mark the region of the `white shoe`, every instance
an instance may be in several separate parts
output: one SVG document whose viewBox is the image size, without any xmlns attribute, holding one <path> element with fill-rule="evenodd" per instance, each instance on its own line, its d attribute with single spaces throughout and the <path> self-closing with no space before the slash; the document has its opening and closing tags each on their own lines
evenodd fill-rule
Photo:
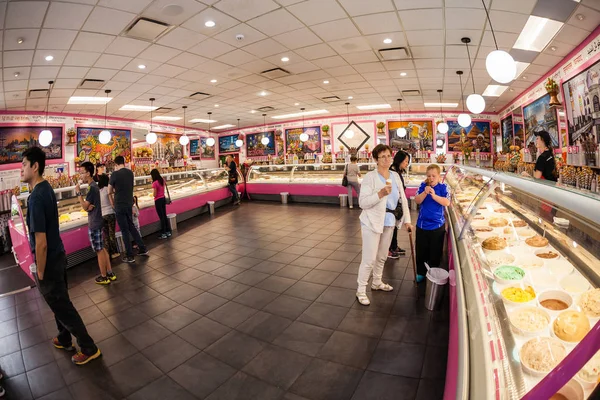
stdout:
<svg viewBox="0 0 600 400">
<path fill-rule="evenodd" d="M 366 306 L 370 305 L 370 301 L 366 294 L 367 293 L 361 293 L 357 292 L 356 295 L 357 298 L 359 303 Z"/>
<path fill-rule="evenodd" d="M 393 287 L 390 285 L 382 282 L 378 285 L 372 284 L 371 289 L 374 290 L 378 290 L 388 292 L 393 291 Z"/>
</svg>

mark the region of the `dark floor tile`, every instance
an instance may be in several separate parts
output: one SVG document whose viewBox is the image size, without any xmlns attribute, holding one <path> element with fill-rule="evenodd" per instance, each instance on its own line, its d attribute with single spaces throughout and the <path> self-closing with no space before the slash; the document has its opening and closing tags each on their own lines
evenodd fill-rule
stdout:
<svg viewBox="0 0 600 400">
<path fill-rule="evenodd" d="M 19 339 L 21 344 L 21 348 L 25 349 L 32 346 L 47 340 L 47 335 L 43 325 L 39 325 L 32 328 L 19 332 Z M 15 329 L 16 327 L 16 321 L 15 323 Z"/>
<path fill-rule="evenodd" d="M 299 257 L 297 254 L 295 254 L 285 251 L 281 252 L 280 252 L 273 256 L 269 258 L 269 261 L 284 264 L 284 265 L 289 264 L 295 260 Z"/>
<path fill-rule="evenodd" d="M 171 274 L 172 277 L 185 283 L 187 283 L 191 281 L 204 275 L 204 272 L 198 270 L 193 268 L 188 268 L 179 272 L 172 275 Z"/>
<path fill-rule="evenodd" d="M 243 371 L 275 386 L 286 390 L 292 385 L 310 363 L 311 358 L 279 347 L 269 346 L 244 367 Z"/>
<path fill-rule="evenodd" d="M 299 281 L 287 290 L 284 294 L 291 296 L 311 301 L 315 300 L 327 289 L 327 285 L 318 284 L 309 282 Z"/>
<path fill-rule="evenodd" d="M 406 329 L 402 337 L 401 341 L 407 343 L 422 344 L 426 344 L 427 340 L 430 322 L 429 318 L 414 318 L 410 320 L 409 329 Z"/>
<path fill-rule="evenodd" d="M 37 345 L 27 348 L 22 351 L 23 360 L 26 371 L 30 371 L 39 367 L 47 364 L 54 361 L 53 348 L 49 342 L 44 342 Z"/>
<path fill-rule="evenodd" d="M 164 293 L 164 296 L 180 304 L 182 304 L 187 301 L 199 295 L 204 291 L 191 285 L 185 284 L 183 285 Z"/>
<path fill-rule="evenodd" d="M 146 301 L 151 299 L 161 294 L 147 286 L 143 286 L 143 287 L 136 289 L 132 291 L 125 292 L 123 295 L 130 303 L 135 304 L 139 304 Z"/>
<path fill-rule="evenodd" d="M 169 336 L 148 347 L 142 351 L 145 357 L 146 357 L 164 373 L 167 373 L 183 363 L 198 353 L 200 350 L 183 339 L 176 335 L 169 335 Z"/>
<path fill-rule="evenodd" d="M 339 243 L 324 241 L 313 247 L 320 249 L 325 249 L 333 251 L 338 249 L 340 246 L 340 244 Z"/>
<path fill-rule="evenodd" d="M 343 332 L 335 331 L 318 354 L 318 357 L 341 364 L 357 368 L 364 369 L 368 366 L 372 355 L 377 345 L 377 339 L 370 338 Z"/>
<path fill-rule="evenodd" d="M 35 399 L 46 395 L 65 387 L 65 383 L 62 377 L 59 369 L 57 363 L 52 363 L 27 372 L 27 376 L 32 394 Z"/>
<path fill-rule="evenodd" d="M 210 395 L 207 400 L 248 400 L 252 399 L 269 400 L 278 400 L 283 396 L 284 392 L 278 388 L 274 387 L 240 371 L 239 371 L 217 390 Z"/>
<path fill-rule="evenodd" d="M 314 283 L 325 285 L 330 285 L 339 275 L 339 273 L 335 272 L 319 270 L 313 270 L 301 279 L 301 281 L 309 282 Z"/>
<path fill-rule="evenodd" d="M 224 263 L 213 260 L 205 260 L 193 266 L 192 267 L 192 268 L 208 273 L 213 271 L 225 265 Z M 208 250 L 209 253 L 212 250 Z"/>
<path fill-rule="evenodd" d="M 331 286 L 344 288 L 349 289 L 356 291 L 357 285 L 357 275 L 353 274 L 341 273 L 331 284 Z"/>
<path fill-rule="evenodd" d="M 10 307 L 0 311 L 0 321 L 7 321 L 16 318 L 16 308 L 14 307 Z"/>
<path fill-rule="evenodd" d="M 381 339 L 389 341 L 395 341 L 399 342 L 407 331 L 411 328 L 409 323 L 410 319 L 399 317 L 390 317 L 388 320 Z"/>
<path fill-rule="evenodd" d="M 319 297 L 316 301 L 322 303 L 338 306 L 345 307 L 351 307 L 356 300 L 356 289 L 347 289 L 335 287 L 328 287 Z"/>
<path fill-rule="evenodd" d="M 304 255 L 303 255 L 291 262 L 290 263 L 290 264 L 302 267 L 313 268 L 320 264 L 323 260 L 323 258 L 317 257 L 311 257 Z"/>
<path fill-rule="evenodd" d="M 297 282 L 296 280 L 282 277 L 278 276 L 271 276 L 266 279 L 260 283 L 256 285 L 256 287 L 262 289 L 277 293 L 282 293 L 284 292 Z"/>
<path fill-rule="evenodd" d="M 253 286 L 257 284 L 270 276 L 268 274 L 252 270 L 248 270 L 236 276 L 231 280 L 238 282 L 248 285 Z"/>
<path fill-rule="evenodd" d="M 417 389 L 419 385 L 419 380 L 377 373 L 376 372 L 366 371 L 352 399 L 355 400 L 414 400 L 417 393 Z"/>
<path fill-rule="evenodd" d="M 299 396 L 295 394 L 289 392 L 284 395 L 283 400 L 309 400 L 304 397 Z"/>
<path fill-rule="evenodd" d="M 246 270 L 264 261 L 262 260 L 264 259 L 249 257 L 241 257 L 234 261 L 229 264 L 233 266 L 242 268 Z M 254 251 L 254 249 L 251 250 Z"/>
<path fill-rule="evenodd" d="M 338 249 L 330 255 L 327 258 L 331 260 L 336 260 L 341 261 L 352 262 L 357 255 L 358 255 L 358 251 L 343 251 Z M 356 249 L 360 250 L 360 245 L 359 245 L 355 247 L 357 248 Z"/>
<path fill-rule="evenodd" d="M 175 332 L 179 330 L 193 322 L 201 317 L 201 315 L 181 305 L 180 305 L 166 312 L 155 317 L 154 320 L 172 332 Z"/>
<path fill-rule="evenodd" d="M 41 400 L 74 400 L 70 393 L 69 388 L 67 387 L 63 387 L 63 388 L 49 394 L 38 399 Z"/>
<path fill-rule="evenodd" d="M 444 397 L 444 389 L 445 384 L 444 380 L 439 380 L 421 379 L 419 383 L 417 395 L 415 400 L 442 400 Z"/>
<path fill-rule="evenodd" d="M 22 357 L 21 352 L 18 351 L 11 354 L 4 356 L 0 358 L 0 370 L 5 378 L 10 378 L 21 374 L 25 372 L 25 368 Z"/>
<path fill-rule="evenodd" d="M 341 273 L 342 272 L 347 268 L 348 264 L 348 262 L 344 261 L 340 261 L 336 260 L 326 259 L 318 265 L 317 265 L 315 269 L 318 270 L 323 270 Z"/>
<path fill-rule="evenodd" d="M 128 400 L 194 400 L 194 396 L 193 396 L 169 377 L 164 376 L 146 386 L 128 397 Z"/>
<path fill-rule="evenodd" d="M 257 355 L 263 350 L 264 345 L 261 341 L 242 333 L 236 331 L 232 331 L 209 347 L 203 351 L 237 369 L 241 369 Z"/>
<path fill-rule="evenodd" d="M 347 308 L 318 303 L 314 303 L 297 319 L 299 321 L 331 329 L 336 329 L 339 324 L 348 312 Z"/>
<path fill-rule="evenodd" d="M 97 345 L 100 349 L 102 353 L 102 361 L 106 366 L 110 366 L 123 360 L 131 356 L 137 352 L 137 350 L 121 333 L 108 339 L 97 343 Z"/>
<path fill-rule="evenodd" d="M 229 253 L 225 253 L 211 259 L 213 259 L 213 260 L 227 264 L 232 262 L 240 258 L 240 256 L 235 254 Z"/>
<path fill-rule="evenodd" d="M 153 320 L 149 320 L 143 323 L 123 332 L 123 336 L 139 350 L 141 350 L 170 335 L 170 331 Z"/>
<path fill-rule="evenodd" d="M 444 321 L 436 321 L 432 319 L 429 325 L 429 329 L 427 339 L 427 346 L 435 346 L 448 347 L 449 333 L 449 323 Z"/>
<path fill-rule="evenodd" d="M 237 329 L 249 335 L 266 342 L 271 342 L 281 334 L 292 322 L 291 320 L 265 312 L 260 311 L 254 315 L 237 327 Z"/>
<path fill-rule="evenodd" d="M 207 315 L 207 317 L 224 325 L 234 328 L 246 320 L 258 311 L 254 309 L 234 302 L 229 302 Z"/>
<path fill-rule="evenodd" d="M 275 339 L 273 343 L 279 346 L 304 354 L 311 356 L 316 356 L 325 343 L 329 340 L 333 332 L 332 330 L 296 321 L 291 324 L 280 336 Z"/>
<path fill-rule="evenodd" d="M 240 283 L 232 281 L 225 281 L 225 282 L 209 290 L 210 293 L 214 294 L 227 299 L 231 300 L 248 290 L 250 286 Z"/>
<path fill-rule="evenodd" d="M 258 249 L 247 255 L 250 257 L 266 260 L 278 253 L 278 251 L 273 250 L 259 249 Z"/>
<path fill-rule="evenodd" d="M 281 262 L 276 262 L 270 259 L 269 260 L 263 261 L 253 267 L 252 266 L 252 271 L 260 272 L 263 273 L 271 275 L 285 267 L 286 264 Z"/>
<path fill-rule="evenodd" d="M 278 297 L 265 307 L 263 310 L 289 319 L 294 320 L 299 316 L 310 306 L 311 302 L 306 300 L 301 299 L 289 296 L 284 294 Z"/>
<path fill-rule="evenodd" d="M 419 288 L 415 286 L 413 282 L 406 280 L 404 280 L 399 288 L 398 293 L 399 296 L 403 296 L 415 298 L 417 294 L 418 289 Z"/>
<path fill-rule="evenodd" d="M 200 314 L 205 315 L 213 311 L 221 306 L 226 303 L 227 303 L 227 299 L 217 296 L 211 293 L 205 292 L 183 303 L 183 306 Z"/>
<path fill-rule="evenodd" d="M 415 378 L 420 378 L 425 352 L 425 346 L 387 341 L 380 341 L 368 369 L 372 371 L 401 376 Z"/>
<path fill-rule="evenodd" d="M 312 249 L 311 247 L 296 245 L 294 244 L 289 247 L 285 249 L 285 253 L 288 254 L 295 255 L 298 257 L 306 253 Z M 292 240 L 296 240 L 298 239 L 294 239 Z"/>
<path fill-rule="evenodd" d="M 69 387 L 71 394 L 74 399 L 97 400 L 116 400 L 122 398 L 119 392 L 116 397 L 111 394 L 106 386 L 105 381 L 101 382 L 93 379 L 85 379 L 71 385 Z"/>
<path fill-rule="evenodd" d="M 257 288 L 252 288 L 247 291 L 243 293 L 236 297 L 233 301 L 257 309 L 261 309 L 271 302 L 271 301 L 277 297 L 277 293 Z"/>
<path fill-rule="evenodd" d="M 167 311 L 177 306 L 177 303 L 163 295 L 158 296 L 153 298 L 134 307 L 138 311 L 147 315 L 151 317 L 154 317 Z"/>
<path fill-rule="evenodd" d="M 363 375 L 363 371 L 353 368 L 330 362 L 318 359 L 313 359 L 311 363 L 290 389 L 291 392 L 298 394 L 312 400 L 346 400 L 351 398 Z"/>
<path fill-rule="evenodd" d="M 231 330 L 231 329 L 208 318 L 201 318 L 177 332 L 177 335 L 201 350 L 207 347 L 225 335 Z"/>
<path fill-rule="evenodd" d="M 104 318 L 100 320 L 86 326 L 88 332 L 95 342 L 100 342 L 113 336 L 118 334 L 118 330 L 112 325 L 108 319 Z"/>
<path fill-rule="evenodd" d="M 354 309 L 351 309 L 337 329 L 342 331 L 376 338 L 380 338 L 387 322 L 387 317 L 381 316 L 377 314 L 366 311 Z"/>
<path fill-rule="evenodd" d="M 235 374 L 236 370 L 224 363 L 204 353 L 200 353 L 184 363 L 169 373 L 169 377 L 194 395 L 201 398 L 205 398 Z"/>
<path fill-rule="evenodd" d="M 33 399 L 31 392 L 26 374 L 22 374 L 5 380 L 4 379 L 2 385 L 6 392 L 8 397 L 12 399 L 25 400 L 29 400 Z"/>
<path fill-rule="evenodd" d="M 391 314 L 396 316 L 407 317 L 418 317 L 429 318 L 431 314 L 424 306 L 424 298 L 420 298 L 417 300 L 413 299 L 415 298 L 398 296 L 393 307 Z"/>
<path fill-rule="evenodd" d="M 307 268 L 290 265 L 288 265 L 275 273 L 275 275 L 280 276 L 286 278 L 298 280 L 305 276 L 305 275 L 311 271 L 311 269 Z"/>
<path fill-rule="evenodd" d="M 16 317 L 15 319 L 10 320 L 0 323 L 0 337 L 4 337 L 18 332 L 17 321 Z"/>
<path fill-rule="evenodd" d="M 347 274 L 352 274 L 357 275 L 359 271 L 360 263 L 361 262 L 353 262 L 349 264 L 343 272 Z M 384 277 L 385 275 L 385 268 L 384 270 Z"/>
<path fill-rule="evenodd" d="M 204 290 L 208 290 L 226 281 L 225 279 L 211 274 L 206 274 L 189 282 L 189 284 L 200 289 Z"/>
<path fill-rule="evenodd" d="M 144 313 L 135 308 L 130 308 L 109 317 L 108 318 L 112 325 L 120 331 L 122 332 L 147 320 L 151 318 Z"/>
<path fill-rule="evenodd" d="M 246 269 L 238 267 L 231 265 L 227 265 L 222 267 L 221 267 L 211 272 L 214 275 L 216 275 L 226 279 L 229 279 L 245 271 Z"/>
<path fill-rule="evenodd" d="M 424 362 L 422 371 L 421 378 L 434 379 L 444 379 L 446 373 L 446 369 L 448 349 L 444 347 L 434 346 L 428 346 L 426 349 Z"/>
<path fill-rule="evenodd" d="M 156 380 L 161 376 L 161 371 L 157 368 L 146 358 L 141 354 L 138 353 L 112 366 L 108 371 L 112 380 L 123 396 L 128 396 L 138 390 Z"/>
<path fill-rule="evenodd" d="M 97 304 L 97 308 L 107 317 L 109 317 L 115 314 L 132 307 L 132 304 L 123 296 L 116 296 Z"/>
<path fill-rule="evenodd" d="M 21 316 L 17 316 L 17 322 L 18 330 L 21 331 L 25 330 L 38 325 L 41 325 L 43 321 L 42 320 L 41 315 L 37 310 L 28 314 Z"/>
</svg>

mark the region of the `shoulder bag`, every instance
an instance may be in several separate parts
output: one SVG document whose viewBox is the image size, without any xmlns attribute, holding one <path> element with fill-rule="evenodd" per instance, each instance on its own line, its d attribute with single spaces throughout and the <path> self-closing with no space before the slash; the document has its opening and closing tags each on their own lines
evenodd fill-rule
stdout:
<svg viewBox="0 0 600 400">
<path fill-rule="evenodd" d="M 166 198 L 166 204 L 168 205 L 172 204 L 172 202 L 170 194 L 168 188 L 168 186 L 165 179 L 163 177 L 163 181 L 167 195 Z"/>
<path fill-rule="evenodd" d="M 344 172 L 344 175 L 342 181 L 342 186 L 347 187 L 348 185 L 347 171 L 347 167 L 348 165 L 346 164 Z"/>
</svg>

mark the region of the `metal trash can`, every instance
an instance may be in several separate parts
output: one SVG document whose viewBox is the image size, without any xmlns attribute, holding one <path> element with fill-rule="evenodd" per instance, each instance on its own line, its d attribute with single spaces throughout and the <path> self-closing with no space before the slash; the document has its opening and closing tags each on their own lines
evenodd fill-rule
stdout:
<svg viewBox="0 0 600 400">
<path fill-rule="evenodd" d="M 415 199 L 414 195 L 413 197 L 410 197 L 410 204 L 411 210 L 417 211 L 415 210 L 417 210 L 417 204 L 415 200 Z"/>
<path fill-rule="evenodd" d="M 288 204 L 288 200 L 289 194 L 288 192 L 282 192 L 281 194 L 280 192 L 281 198 L 281 203 L 284 204 Z"/>
<path fill-rule="evenodd" d="M 429 310 L 433 311 L 439 308 L 444 292 L 445 286 L 448 282 L 449 274 L 446 270 L 439 268 L 430 268 L 427 273 L 426 278 L 427 278 L 425 300 L 425 307 Z"/>
<path fill-rule="evenodd" d="M 171 214 L 167 214 L 167 216 L 169 227 L 171 231 L 176 231 L 177 229 L 177 223 L 176 219 L 177 215 L 176 213 L 169 213 Z"/>
<path fill-rule="evenodd" d="M 122 254 L 126 254 L 126 248 L 122 232 L 121 233 L 120 231 L 115 233 L 115 238 L 118 251 Z"/>
<path fill-rule="evenodd" d="M 348 194 L 339 194 L 339 197 L 340 207 L 347 207 L 348 205 Z"/>
<path fill-rule="evenodd" d="M 208 208 L 210 216 L 215 214 L 215 202 L 213 201 L 207 201 Z"/>
</svg>

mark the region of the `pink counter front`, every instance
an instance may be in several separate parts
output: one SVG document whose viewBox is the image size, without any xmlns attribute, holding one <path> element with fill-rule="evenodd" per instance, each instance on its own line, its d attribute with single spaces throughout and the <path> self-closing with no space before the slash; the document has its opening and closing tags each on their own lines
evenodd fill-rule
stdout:
<svg viewBox="0 0 600 400">
<path fill-rule="evenodd" d="M 348 189 L 345 187 L 340 185 L 318 184 L 304 184 L 266 183 L 247 183 L 246 186 L 247 192 L 250 196 L 258 194 L 259 195 L 274 195 L 278 196 L 284 192 L 289 193 L 290 196 L 323 197 L 333 197 L 337 198 L 340 194 L 348 194 Z M 407 197 L 410 198 L 416 194 L 417 188 L 415 187 L 408 187 L 405 192 Z"/>
</svg>

